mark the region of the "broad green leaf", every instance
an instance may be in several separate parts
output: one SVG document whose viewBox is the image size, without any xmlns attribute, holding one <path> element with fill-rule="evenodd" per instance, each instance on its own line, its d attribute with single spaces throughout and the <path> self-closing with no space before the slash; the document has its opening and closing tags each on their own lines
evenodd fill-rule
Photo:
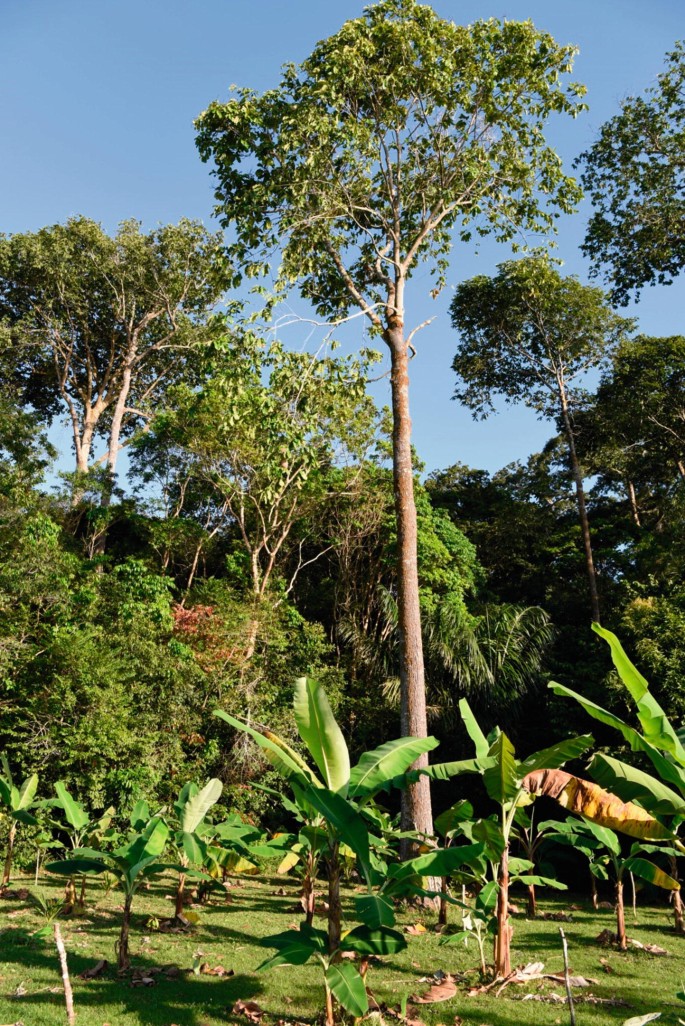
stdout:
<svg viewBox="0 0 685 1026">
<path fill-rule="evenodd" d="M 377 895 L 361 895 L 355 899 L 355 905 L 358 916 L 367 927 L 374 929 L 381 927 L 392 927 L 395 923 L 395 915 L 393 906 L 390 902 Z"/>
<path fill-rule="evenodd" d="M 479 762 L 486 759 L 488 755 L 490 747 L 486 738 L 478 724 L 466 699 L 461 699 L 459 703 L 459 709 L 465 726 L 470 738 L 473 741 L 476 753 L 476 758 Z"/>
<path fill-rule="evenodd" d="M 365 924 L 356 927 L 343 937 L 340 946 L 346 950 L 351 950 L 363 955 L 371 954 L 380 956 L 395 954 L 407 948 L 407 943 L 403 935 L 397 931 L 390 928 L 381 926 L 372 928 Z"/>
<path fill-rule="evenodd" d="M 364 983 L 357 969 L 348 962 L 330 964 L 325 973 L 326 982 L 330 990 L 343 1008 L 351 1015 L 357 1017 L 365 1015 L 368 1011 L 368 999 Z"/>
<path fill-rule="evenodd" d="M 464 773 L 475 774 L 482 772 L 482 768 L 477 759 L 470 759 L 444 763 L 438 763 L 419 770 L 410 771 L 404 775 L 408 783 L 415 782 L 421 776 L 425 776 L 432 780 L 449 780 Z"/>
<path fill-rule="evenodd" d="M 663 709 L 651 694 L 646 680 L 628 658 L 616 636 L 610 631 L 597 624 L 592 624 L 593 630 L 609 644 L 613 661 L 620 677 L 636 704 L 639 719 L 647 740 L 655 746 L 668 752 L 679 762 L 681 766 L 685 766 L 685 750 Z"/>
<path fill-rule="evenodd" d="M 685 770 L 669 760 L 652 744 L 636 730 L 614 715 L 583 696 L 555 682 L 550 682 L 549 687 L 555 694 L 573 699 L 581 705 L 589 715 L 601 722 L 618 730 L 630 745 L 633 752 L 642 751 L 646 753 L 662 778 L 677 787 L 685 795 Z"/>
<path fill-rule="evenodd" d="M 72 876 L 83 874 L 100 873 L 107 871 L 109 867 L 105 862 L 93 859 L 83 858 L 71 858 L 50 863 L 45 866 L 46 871 L 61 875 Z"/>
<path fill-rule="evenodd" d="M 566 761 L 577 758 L 589 749 L 594 743 L 594 738 L 589 734 L 567 739 L 547 748 L 540 750 L 519 763 L 519 773 L 521 778 L 530 772 L 541 769 L 554 769 L 562 767 Z"/>
<path fill-rule="evenodd" d="M 18 805 L 14 807 L 20 810 L 24 810 L 28 808 L 34 800 L 38 785 L 38 774 L 33 774 L 24 781 L 19 792 L 19 796 Z"/>
<path fill-rule="evenodd" d="M 351 797 L 366 797 L 393 783 L 395 778 L 405 773 L 419 756 L 436 748 L 439 743 L 434 737 L 422 738 L 405 737 L 385 743 L 373 751 L 364 753 L 358 763 L 351 771 L 349 785 L 349 793 Z"/>
<path fill-rule="evenodd" d="M 447 876 L 463 866 L 477 861 L 483 853 L 483 844 L 464 845 L 436 850 L 404 862 L 391 865 L 388 871 L 388 881 L 401 881 L 414 876 Z"/>
<path fill-rule="evenodd" d="M 680 884 L 673 878 L 650 861 L 638 856 L 628 857 L 624 864 L 624 871 L 630 872 L 654 885 L 667 890 L 680 890 Z"/>
<path fill-rule="evenodd" d="M 520 790 L 516 762 L 513 745 L 504 733 L 500 733 L 488 751 L 488 760 L 491 764 L 484 770 L 483 777 L 486 789 L 490 797 L 496 802 L 503 805 L 514 799 Z"/>
<path fill-rule="evenodd" d="M 457 832 L 462 824 L 467 821 L 473 819 L 474 811 L 472 804 L 468 801 L 462 799 L 457 802 L 438 816 L 434 822 L 435 829 L 443 838 L 450 838 Z"/>
<path fill-rule="evenodd" d="M 348 749 L 341 730 L 335 719 L 323 687 L 314 678 L 302 677 L 295 681 L 293 705 L 294 714 L 299 733 L 322 775 L 325 783 L 329 790 L 340 793 L 346 793 L 350 778 L 350 765 Z"/>
<path fill-rule="evenodd" d="M 208 811 L 221 797 L 223 786 L 220 780 L 213 778 L 197 793 L 188 797 L 184 804 L 181 819 L 181 830 L 185 833 L 193 833 L 204 819 Z"/>
<path fill-rule="evenodd" d="M 298 965 L 305 964 L 315 952 L 324 953 L 327 949 L 327 934 L 302 922 L 300 930 L 289 930 L 278 934 L 265 937 L 260 940 L 260 946 L 277 948 L 277 955 L 270 957 L 257 967 L 258 971 L 285 964 Z"/>
<path fill-rule="evenodd" d="M 590 773 L 597 783 L 626 801 L 637 801 L 648 811 L 655 815 L 685 815 L 685 799 L 657 778 L 641 770 L 602 753 L 596 753 L 589 764 Z"/>
<path fill-rule="evenodd" d="M 82 804 L 73 799 L 62 781 L 57 781 L 54 786 L 60 804 L 63 809 L 69 825 L 76 831 L 82 831 L 88 826 L 90 819 Z"/>
<path fill-rule="evenodd" d="M 325 788 L 308 787 L 305 793 L 307 800 L 321 813 L 338 838 L 351 848 L 359 860 L 360 866 L 368 885 L 372 885 L 373 874 L 370 859 L 368 829 L 361 815 L 353 805 L 340 795 Z"/>
<path fill-rule="evenodd" d="M 151 818 L 149 804 L 143 800 L 139 800 L 134 806 L 131 812 L 130 819 L 130 824 L 134 830 L 142 830 Z"/>
<path fill-rule="evenodd" d="M 498 861 L 504 850 L 506 842 L 499 822 L 493 818 L 488 818 L 474 822 L 471 830 L 471 834 L 474 840 L 483 842 L 487 856 L 494 861 Z"/>
<path fill-rule="evenodd" d="M 17 809 L 10 814 L 12 818 L 27 825 L 33 826 L 37 825 L 38 821 L 34 815 L 33 815 L 25 809 Z"/>
<path fill-rule="evenodd" d="M 185 831 L 182 835 L 182 844 L 183 850 L 191 865 L 202 865 L 206 854 L 206 846 L 200 842 L 196 835 Z"/>
<path fill-rule="evenodd" d="M 271 763 L 286 779 L 298 781 L 303 787 L 309 783 L 316 785 L 320 783 L 302 758 L 294 750 L 278 737 L 270 732 L 260 732 L 242 721 L 231 716 L 223 710 L 214 710 L 214 715 L 223 719 L 236 729 L 240 730 L 250 735 L 264 752 Z"/>
<path fill-rule="evenodd" d="M 600 825 L 590 820 L 583 820 L 588 831 L 602 844 L 615 855 L 620 856 L 621 850 L 621 845 L 618 835 L 611 829 Z"/>
<path fill-rule="evenodd" d="M 527 885 L 533 885 L 537 886 L 548 887 L 559 890 L 567 890 L 567 885 L 553 878 L 544 877 L 536 874 L 518 874 L 510 879 L 510 883 L 518 882 Z"/>
<path fill-rule="evenodd" d="M 499 886 L 497 880 L 490 880 L 482 887 L 476 898 L 476 908 L 485 911 L 489 911 L 495 907 L 497 902 L 497 898 L 499 891 Z"/>
</svg>

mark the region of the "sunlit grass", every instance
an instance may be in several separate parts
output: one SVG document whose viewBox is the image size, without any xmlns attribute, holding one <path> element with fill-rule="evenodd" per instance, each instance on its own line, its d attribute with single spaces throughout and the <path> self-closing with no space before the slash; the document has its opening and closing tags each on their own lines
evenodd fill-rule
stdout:
<svg viewBox="0 0 685 1026">
<path fill-rule="evenodd" d="M 99 884 L 92 884 L 86 915 L 60 921 L 69 957 L 78 1026 L 215 1026 L 228 1021 L 247 1022 L 231 1012 L 237 999 L 256 1001 L 265 1012 L 264 1023 L 315 1021 L 322 1005 L 320 977 L 316 966 L 284 967 L 259 975 L 254 970 L 267 953 L 258 943 L 259 938 L 299 923 L 296 882 L 279 878 L 240 878 L 224 900 L 196 909 L 201 919 L 192 934 L 166 934 L 155 929 L 156 923 L 173 913 L 171 876 L 136 897 L 131 946 L 134 968 L 177 965 L 183 972 L 172 980 L 161 975 L 153 987 L 131 987 L 131 977 L 117 978 L 113 946 L 118 932 L 120 897 L 115 889 L 107 897 Z M 623 953 L 598 947 L 593 938 L 614 923 L 611 910 L 594 911 L 586 904 L 563 924 L 568 939 L 572 972 L 595 979 L 589 992 L 597 998 L 625 1000 L 625 1006 L 579 1004 L 577 1012 L 580 1026 L 602 1026 L 652 1011 L 662 1011 L 662 1023 L 674 1024 L 685 1007 L 674 997 L 685 977 L 685 938 L 672 933 L 667 906 L 639 909 L 637 925 L 628 920 L 628 934 L 644 943 L 656 943 L 668 949 L 669 957 L 658 957 L 638 951 Z M 417 1006 L 417 1013 L 428 1026 L 453 1023 L 459 1015 L 464 1026 L 521 1026 L 569 1022 L 566 1005 L 521 999 L 525 993 L 563 995 L 563 987 L 550 982 L 508 987 L 498 999 L 491 995 L 468 997 L 468 988 L 478 983 L 476 946 L 440 946 L 432 914 L 405 908 L 398 916 L 402 925 L 424 923 L 427 933 L 410 937 L 407 951 L 372 965 L 368 982 L 378 1002 L 398 1006 L 403 996 L 427 989 L 422 979 L 439 971 L 458 975 L 457 996 L 439 1004 Z M 0 1026 L 21 1021 L 27 1026 L 61 1026 L 66 1021 L 57 955 L 53 946 L 30 938 L 43 923 L 28 901 L 5 899 L 0 904 Z M 563 970 L 559 922 L 515 917 L 512 964 L 542 961 L 551 973 Z M 111 963 L 103 977 L 86 982 L 77 975 L 103 957 Z M 199 960 L 234 973 L 230 976 L 195 975 L 191 967 Z M 567 909 L 570 899 L 541 903 L 541 912 Z M 38 890 L 52 895 L 60 892 L 57 882 L 42 880 Z M 14 886 L 32 886 L 32 881 L 18 881 Z M 589 991 L 578 990 L 579 1000 Z"/>
</svg>

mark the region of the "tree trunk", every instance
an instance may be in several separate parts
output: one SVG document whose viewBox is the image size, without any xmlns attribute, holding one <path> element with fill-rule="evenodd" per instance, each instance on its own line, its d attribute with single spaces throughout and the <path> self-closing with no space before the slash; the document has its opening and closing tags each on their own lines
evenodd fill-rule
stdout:
<svg viewBox="0 0 685 1026">
<path fill-rule="evenodd" d="M 597 584 L 597 577 L 594 562 L 589 524 L 582 475 L 576 449 L 573 428 L 564 387 L 560 384 L 560 394 L 564 427 L 569 449 L 571 468 L 575 486 L 577 503 L 580 521 L 590 595 L 590 601 L 593 621 L 600 623 L 599 598 Z"/>
<path fill-rule="evenodd" d="M 0 890 L 6 889 L 9 885 L 11 872 L 13 853 L 13 849 L 15 844 L 17 827 L 17 821 L 13 820 L 8 834 L 7 849 L 4 865 L 2 880 L 0 884 Z"/>
<path fill-rule="evenodd" d="M 417 526 L 411 446 L 411 424 L 409 404 L 408 350 L 401 320 L 394 318 L 385 332 L 385 339 L 391 351 L 391 381 L 393 420 L 393 474 L 397 537 L 397 602 L 400 643 L 401 735 L 423 738 L 428 734 L 419 594 L 417 547 Z M 402 826 L 404 830 L 414 829 L 430 838 L 433 832 L 430 788 L 428 778 L 422 778 L 402 791 Z M 428 766 L 428 755 L 422 755 L 414 764 L 414 769 Z"/>
<path fill-rule="evenodd" d="M 639 512 L 635 488 L 631 479 L 627 483 L 627 487 L 633 521 L 638 528 L 642 527 Z"/>
<path fill-rule="evenodd" d="M 76 890 L 74 877 L 70 876 L 65 886 L 63 913 L 65 915 L 73 913 L 76 903 Z"/>
<path fill-rule="evenodd" d="M 616 884 L 616 907 L 617 929 L 617 939 L 618 945 L 621 950 L 627 950 L 627 938 L 625 924 L 625 914 L 624 905 L 623 884 L 622 879 L 617 879 Z"/>
<path fill-rule="evenodd" d="M 494 942 L 494 951 L 495 973 L 496 977 L 506 978 L 511 974 L 510 942 L 513 930 L 509 922 L 508 902 L 509 882 L 508 857 L 508 846 L 505 846 L 500 863 L 498 878 L 499 889 L 496 909 L 497 929 Z"/>
<path fill-rule="evenodd" d="M 130 967 L 129 946 L 129 939 L 130 923 L 132 900 L 132 895 L 127 895 L 125 899 L 121 929 L 119 939 L 116 947 L 118 959 L 118 971 L 124 971 Z"/>
<path fill-rule="evenodd" d="M 590 871 L 590 876 L 591 896 L 592 906 L 594 910 L 598 910 L 599 905 L 598 901 L 598 897 L 596 879 L 593 873 Z"/>
<path fill-rule="evenodd" d="M 535 918 L 537 913 L 535 884 L 528 884 L 527 914 L 529 918 Z"/>
</svg>

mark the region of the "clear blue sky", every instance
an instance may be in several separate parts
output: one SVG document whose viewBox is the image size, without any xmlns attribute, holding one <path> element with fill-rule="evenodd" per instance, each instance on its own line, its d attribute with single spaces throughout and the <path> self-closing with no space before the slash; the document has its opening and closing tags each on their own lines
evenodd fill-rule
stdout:
<svg viewBox="0 0 685 1026">
<path fill-rule="evenodd" d="M 0 232 L 26 232 L 80 213 L 99 221 L 110 231 L 124 218 L 138 217 L 148 228 L 186 216 L 212 222 L 212 180 L 196 155 L 192 121 L 211 99 L 226 97 L 230 83 L 263 89 L 276 85 L 283 62 L 303 60 L 317 41 L 363 10 L 362 0 L 111 0 L 0 0 L 0 137 L 4 151 L 0 163 Z M 601 124 L 616 112 L 622 98 L 642 91 L 661 70 L 664 55 L 685 32 L 685 4 L 674 0 L 434 0 L 437 13 L 463 23 L 486 17 L 529 19 L 562 42 L 580 46 L 574 77 L 587 85 L 590 111 L 577 121 L 554 125 L 549 137 L 568 163 L 593 141 Z M 454 381 L 450 366 L 454 344 L 447 315 L 449 289 L 434 303 L 418 297 L 422 284 L 420 275 L 413 281 L 417 321 L 434 314 L 436 322 L 420 336 L 419 355 L 411 368 L 416 445 L 429 470 L 458 461 L 493 470 L 540 447 L 549 430 L 524 411 L 508 409 L 485 423 L 476 423 L 450 399 Z M 684 332 L 685 282 L 646 292 L 636 310 L 642 332 L 658 335 Z M 486 245 L 479 255 L 462 246 L 454 255 L 452 281 L 495 270 L 496 263 L 510 256 L 507 249 Z M 557 249 L 569 271 L 586 279 L 587 267 L 578 250 L 587 208 L 561 226 Z M 387 384 L 377 388 L 379 400 L 387 401 Z"/>
</svg>

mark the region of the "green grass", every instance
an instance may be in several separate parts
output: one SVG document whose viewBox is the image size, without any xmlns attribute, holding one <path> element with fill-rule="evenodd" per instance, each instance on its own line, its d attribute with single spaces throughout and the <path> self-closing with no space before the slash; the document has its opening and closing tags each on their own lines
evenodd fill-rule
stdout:
<svg viewBox="0 0 685 1026">
<path fill-rule="evenodd" d="M 116 889 L 106 897 L 99 884 L 93 884 L 86 915 L 61 921 L 70 964 L 78 1026 L 217 1026 L 228 1021 L 246 1024 L 246 1018 L 231 1014 L 236 1000 L 254 1000 L 265 1010 L 265 1026 L 284 1020 L 314 1022 L 322 1008 L 320 974 L 315 966 L 283 967 L 260 975 L 253 971 L 268 952 L 257 944 L 259 938 L 298 923 L 296 882 L 279 878 L 242 878 L 231 888 L 229 901 L 218 900 L 198 910 L 201 920 L 192 935 L 163 934 L 147 926 L 151 916 L 163 919 L 171 914 L 171 876 L 136 898 L 131 948 L 135 968 L 175 964 L 183 971 L 177 979 L 162 978 L 154 987 L 131 987 L 129 978 L 119 979 L 111 965 L 104 977 L 84 982 L 77 975 L 103 957 L 114 962 L 113 945 L 118 932 L 120 897 Z M 657 957 L 638 951 L 623 953 L 598 947 L 593 940 L 602 929 L 614 926 L 611 910 L 595 912 L 586 904 L 564 926 L 569 945 L 572 972 L 597 979 L 590 992 L 600 998 L 624 998 L 626 1007 L 578 1004 L 578 1026 L 608 1026 L 651 1011 L 662 1011 L 661 1024 L 673 1026 L 685 1009 L 674 997 L 685 977 L 685 938 L 674 935 L 664 907 L 639 908 L 637 926 L 628 912 L 628 934 L 644 943 L 656 943 L 668 949 L 670 957 Z M 465 1026 L 515 1026 L 568 1023 L 567 1006 L 522 999 L 524 993 L 563 994 L 563 987 L 550 982 L 508 987 L 501 996 L 467 997 L 468 986 L 478 983 L 476 947 L 439 946 L 432 915 L 409 909 L 399 914 L 402 925 L 424 922 L 429 932 L 409 939 L 408 950 L 371 967 L 368 982 L 378 1001 L 398 1005 L 402 995 L 423 991 L 427 985 L 419 980 L 438 971 L 461 975 L 456 997 L 444 1003 L 417 1006 L 417 1014 L 429 1026 L 452 1025 L 458 1015 Z M 0 902 L 0 1026 L 21 1021 L 27 1026 L 63 1026 L 65 1015 L 57 955 L 52 944 L 32 941 L 29 934 L 43 924 L 28 902 L 6 899 Z M 541 961 L 553 973 L 563 968 L 558 922 L 514 917 L 513 964 Z M 213 967 L 220 964 L 235 974 L 229 978 L 193 974 L 191 969 L 197 953 Z M 60 892 L 56 882 L 42 880 L 38 891 L 54 896 Z M 566 900 L 540 903 L 542 912 L 567 908 Z M 26 991 L 25 996 L 13 997 L 20 984 Z M 32 882 L 18 880 L 12 886 L 32 886 Z M 612 971 L 608 974 L 599 959 L 605 959 Z"/>
</svg>

